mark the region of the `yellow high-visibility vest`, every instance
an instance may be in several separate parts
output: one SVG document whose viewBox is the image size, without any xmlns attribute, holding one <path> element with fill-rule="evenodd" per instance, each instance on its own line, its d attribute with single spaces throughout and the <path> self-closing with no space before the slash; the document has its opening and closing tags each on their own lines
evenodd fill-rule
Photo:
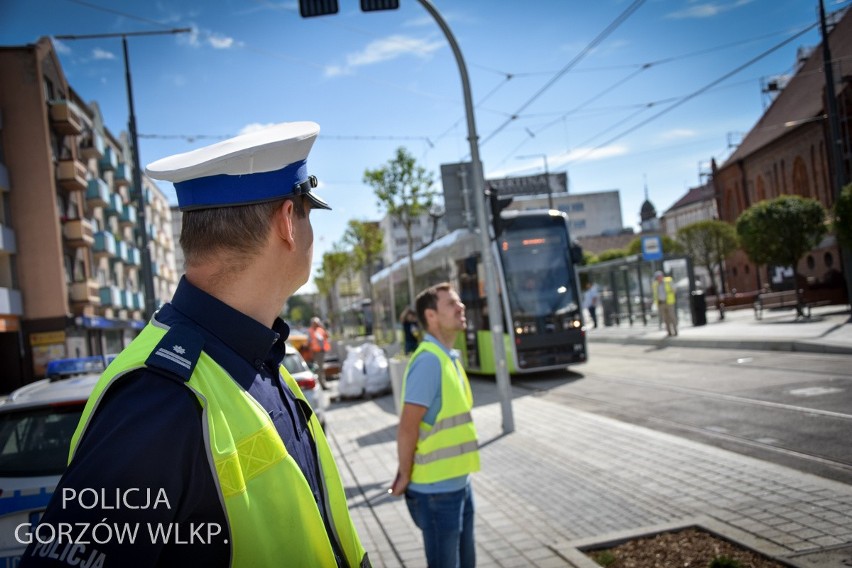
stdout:
<svg viewBox="0 0 852 568">
<path fill-rule="evenodd" d="M 228 375 L 226 371 L 199 347 L 194 367 L 185 384 L 196 396 L 202 407 L 202 424 L 207 445 L 207 457 L 226 513 L 231 549 L 230 567 L 286 565 L 297 566 L 337 567 L 332 544 L 310 487 L 298 465 L 288 452 L 264 408 Z M 329 513 L 331 530 L 348 567 L 370 566 L 349 514 L 342 483 L 327 441 L 316 416 L 309 418 L 309 429 L 314 440 L 322 475 L 319 480 Z M 167 330 L 149 323 L 141 333 L 110 365 L 99 380 L 86 406 L 72 440 L 69 461 L 73 458 L 77 446 L 106 391 L 125 374 L 146 366 L 146 361 L 155 354 L 179 346 L 174 337 L 165 338 Z M 304 400 L 302 391 L 282 365 L 280 374 L 294 395 Z M 182 348 L 168 353 L 169 357 L 182 363 L 189 360 L 180 355 Z"/>
<path fill-rule="evenodd" d="M 440 347 L 429 341 L 422 341 L 412 356 L 409 365 L 422 351 L 427 351 L 437 356 L 441 364 L 441 406 L 433 426 L 421 421 L 419 436 L 416 448 L 411 476 L 411 481 L 417 483 L 432 483 L 465 475 L 480 470 L 480 459 L 476 432 L 472 419 L 473 397 L 467 376 L 461 366 L 456 364 Z M 402 389 L 403 403 L 409 368 L 406 368 Z"/>
</svg>

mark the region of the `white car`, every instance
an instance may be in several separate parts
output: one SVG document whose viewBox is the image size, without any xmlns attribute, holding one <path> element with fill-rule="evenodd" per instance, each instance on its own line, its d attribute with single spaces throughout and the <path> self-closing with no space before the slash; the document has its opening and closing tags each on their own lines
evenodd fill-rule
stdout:
<svg viewBox="0 0 852 568">
<path fill-rule="evenodd" d="M 301 388 L 308 402 L 311 406 L 321 425 L 325 428 L 326 422 L 326 410 L 329 404 L 329 398 L 327 393 L 320 386 L 317 374 L 313 372 L 297 349 L 288 343 L 286 347 L 285 356 L 282 363 L 287 370 Z"/>
<path fill-rule="evenodd" d="M 17 389 L 0 402 L 0 566 L 15 566 L 26 547 L 27 529 L 17 530 L 20 525 L 28 523 L 36 525 L 66 466 L 71 440 L 87 400 L 105 365 L 104 357 L 91 357 L 53 361 L 47 365 L 47 378 Z"/>
</svg>

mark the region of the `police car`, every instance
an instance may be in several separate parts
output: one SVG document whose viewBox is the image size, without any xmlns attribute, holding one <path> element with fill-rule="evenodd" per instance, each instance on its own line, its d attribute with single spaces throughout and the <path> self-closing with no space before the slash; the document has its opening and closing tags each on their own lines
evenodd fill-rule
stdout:
<svg viewBox="0 0 852 568">
<path fill-rule="evenodd" d="M 320 423 L 324 428 L 326 424 L 326 410 L 329 404 L 329 396 L 320 386 L 317 374 L 313 372 L 297 349 L 289 343 L 286 346 L 285 358 L 281 362 L 300 387 Z"/>
<path fill-rule="evenodd" d="M 107 362 L 103 356 L 55 360 L 47 365 L 46 378 L 16 390 L 0 402 L 0 566 L 15 566 L 26 547 L 25 538 L 28 532 L 17 528 L 23 524 L 36 524 L 54 491 L 67 462 L 71 439 L 88 398 Z"/>
</svg>

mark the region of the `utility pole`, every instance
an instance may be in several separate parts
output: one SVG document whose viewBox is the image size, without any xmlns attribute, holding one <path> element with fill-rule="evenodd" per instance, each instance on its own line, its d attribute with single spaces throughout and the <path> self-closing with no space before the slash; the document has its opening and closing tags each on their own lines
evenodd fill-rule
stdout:
<svg viewBox="0 0 852 568">
<path fill-rule="evenodd" d="M 79 35 L 64 35 L 54 36 L 58 39 L 67 40 L 100 39 L 121 37 L 122 42 L 129 111 L 129 131 L 131 139 L 131 153 L 133 172 L 132 176 L 133 190 L 131 198 L 135 197 L 137 206 L 137 245 L 140 250 L 142 263 L 141 278 L 144 289 L 145 300 L 144 319 L 150 319 L 156 309 L 156 301 L 153 281 L 152 264 L 146 221 L 144 192 L 143 192 L 138 140 L 127 40 L 127 36 L 160 35 L 186 33 L 191 32 L 190 27 L 160 31 L 97 34 Z"/>
<path fill-rule="evenodd" d="M 834 81 L 832 59 L 827 29 L 824 2 L 820 0 L 819 5 L 820 26 L 822 41 L 822 50 L 825 81 L 825 88 L 829 129 L 830 153 L 833 165 L 834 197 L 835 204 L 839 200 L 841 193 L 847 182 L 843 154 L 843 141 L 840 127 Z M 838 246 L 840 250 L 848 301 L 852 304 L 852 251 L 838 240 Z"/>
<path fill-rule="evenodd" d="M 533 154 L 535 155 L 518 156 L 518 159 L 527 159 L 532 158 L 539 157 L 543 158 L 544 164 L 544 171 L 546 187 L 547 191 L 548 203 L 548 209 L 553 209 L 552 190 L 550 182 L 549 173 L 548 163 L 546 154 Z"/>
</svg>

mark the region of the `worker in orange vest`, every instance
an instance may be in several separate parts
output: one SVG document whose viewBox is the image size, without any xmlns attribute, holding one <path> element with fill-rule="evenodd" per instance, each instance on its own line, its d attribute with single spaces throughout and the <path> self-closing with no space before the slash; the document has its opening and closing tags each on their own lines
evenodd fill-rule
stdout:
<svg viewBox="0 0 852 568">
<path fill-rule="evenodd" d="M 326 378 L 324 368 L 325 353 L 330 350 L 330 343 L 328 334 L 321 324 L 321 320 L 317 317 L 312 318 L 310 327 L 308 331 L 308 345 L 313 357 L 313 361 L 317 367 L 317 372 L 322 388 L 327 390 Z"/>
</svg>

